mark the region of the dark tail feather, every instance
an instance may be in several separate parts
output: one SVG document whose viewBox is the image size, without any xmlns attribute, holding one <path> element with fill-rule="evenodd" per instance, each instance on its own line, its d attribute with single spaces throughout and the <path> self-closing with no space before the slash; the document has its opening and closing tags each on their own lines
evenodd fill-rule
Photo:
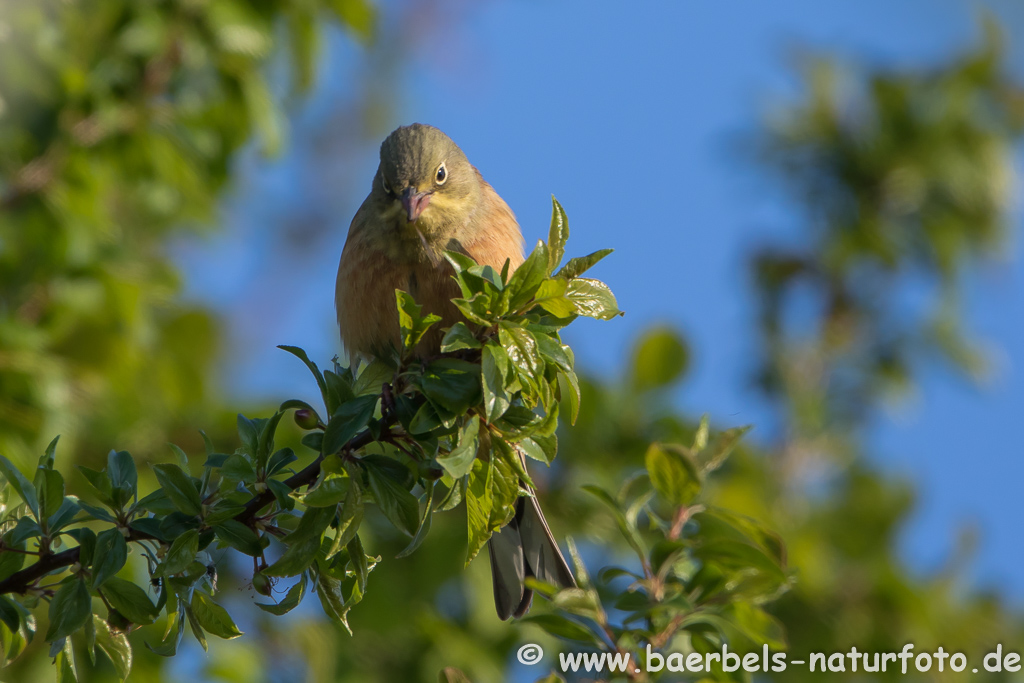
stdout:
<svg viewBox="0 0 1024 683">
<path fill-rule="evenodd" d="M 522 497 L 519 501 L 521 509 L 517 511 L 517 518 L 527 571 L 542 581 L 563 588 L 576 587 L 576 581 L 547 524 L 536 497 Z"/>
<path fill-rule="evenodd" d="M 510 616 L 521 617 L 528 611 L 532 603 L 533 591 L 525 587 L 525 577 L 530 576 L 559 587 L 576 587 L 576 582 L 552 535 L 536 499 L 532 497 L 520 497 L 516 504 L 516 514 L 509 524 L 493 534 L 489 543 L 489 547 L 495 602 L 499 618 L 506 621 Z"/>
<path fill-rule="evenodd" d="M 517 611 L 523 599 L 525 574 L 523 550 L 517 524 L 514 519 L 508 525 L 493 533 L 488 543 L 489 556 L 491 566 L 494 597 L 497 612 L 500 619 L 505 621 Z"/>
</svg>

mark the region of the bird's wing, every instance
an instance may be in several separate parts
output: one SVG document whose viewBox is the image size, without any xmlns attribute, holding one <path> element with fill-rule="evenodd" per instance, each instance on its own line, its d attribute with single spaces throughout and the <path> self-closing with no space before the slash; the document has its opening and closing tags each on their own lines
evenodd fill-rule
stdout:
<svg viewBox="0 0 1024 683">
<path fill-rule="evenodd" d="M 507 204 L 487 182 L 476 172 L 482 187 L 483 197 L 479 208 L 471 218 L 472 229 L 467 232 L 460 241 L 468 254 L 481 264 L 490 265 L 500 271 L 506 259 L 510 260 L 510 272 L 519 266 L 523 261 L 523 239 L 520 227 L 513 212 Z"/>
</svg>

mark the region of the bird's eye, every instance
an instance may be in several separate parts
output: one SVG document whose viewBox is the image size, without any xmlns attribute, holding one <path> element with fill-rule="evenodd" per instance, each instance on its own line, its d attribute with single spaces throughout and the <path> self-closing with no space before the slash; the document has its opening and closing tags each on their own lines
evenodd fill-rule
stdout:
<svg viewBox="0 0 1024 683">
<path fill-rule="evenodd" d="M 438 168 L 436 172 L 436 182 L 438 185 L 442 185 L 446 182 L 447 178 L 447 172 L 446 167 L 443 162 Z"/>
<path fill-rule="evenodd" d="M 388 183 L 384 174 L 382 172 L 381 177 L 381 185 L 384 192 L 390 195 L 391 193 L 391 189 Z"/>
</svg>

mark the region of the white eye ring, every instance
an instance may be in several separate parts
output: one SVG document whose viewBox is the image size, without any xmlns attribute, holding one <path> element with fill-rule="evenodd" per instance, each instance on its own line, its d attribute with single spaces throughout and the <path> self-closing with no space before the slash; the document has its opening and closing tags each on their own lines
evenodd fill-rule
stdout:
<svg viewBox="0 0 1024 683">
<path fill-rule="evenodd" d="M 442 185 L 447 181 L 448 175 L 445 163 L 442 162 L 439 166 L 435 174 L 435 181 L 437 185 Z"/>
<path fill-rule="evenodd" d="M 381 174 L 381 186 L 385 193 L 391 194 L 391 189 L 387 182 L 386 178 L 383 172 Z"/>
</svg>

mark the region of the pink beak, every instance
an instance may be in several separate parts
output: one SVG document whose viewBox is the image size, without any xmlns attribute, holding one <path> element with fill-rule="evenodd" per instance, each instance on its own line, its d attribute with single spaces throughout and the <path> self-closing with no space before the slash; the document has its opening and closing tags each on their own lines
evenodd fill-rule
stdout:
<svg viewBox="0 0 1024 683">
<path fill-rule="evenodd" d="M 429 203 L 431 194 L 430 192 L 417 192 L 415 188 L 410 186 L 405 188 L 400 198 L 402 206 L 406 213 L 409 222 L 416 221 Z"/>
</svg>

